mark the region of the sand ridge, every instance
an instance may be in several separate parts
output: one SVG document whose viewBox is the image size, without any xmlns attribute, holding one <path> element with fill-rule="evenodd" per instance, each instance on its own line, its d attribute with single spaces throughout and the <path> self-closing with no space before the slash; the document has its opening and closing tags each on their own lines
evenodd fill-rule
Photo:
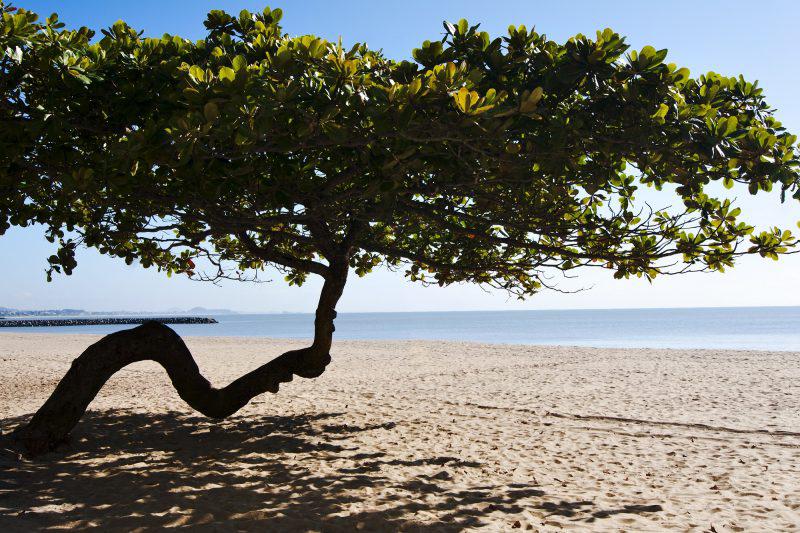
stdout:
<svg viewBox="0 0 800 533">
<path fill-rule="evenodd" d="M 635 350 L 496 345 L 421 341 L 336 341 L 333 350 L 334 363 L 321 378 L 286 383 L 278 395 L 262 395 L 233 418 L 216 423 L 194 413 L 175 395 L 164 372 L 154 363 L 138 363 L 115 375 L 97 398 L 68 445 L 39 461 L 0 463 L 0 530 L 13 531 L 52 528 L 129 530 L 187 526 L 202 530 L 351 531 L 571 530 L 628 531 L 800 531 L 800 353 L 699 350 Z M 71 362 L 96 337 L 84 335 L 0 334 L 0 430 L 6 431 L 41 405 Z M 224 384 L 284 351 L 301 346 L 301 342 L 250 338 L 188 338 L 187 343 L 212 383 Z"/>
</svg>

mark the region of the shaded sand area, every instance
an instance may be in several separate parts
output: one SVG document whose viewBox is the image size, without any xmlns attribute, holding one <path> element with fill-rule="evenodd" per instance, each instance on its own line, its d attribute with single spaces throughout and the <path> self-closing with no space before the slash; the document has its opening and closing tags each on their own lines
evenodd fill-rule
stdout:
<svg viewBox="0 0 800 533">
<path fill-rule="evenodd" d="M 148 530 L 187 525 L 201 531 L 454 531 L 483 528 L 489 531 L 625 530 L 630 531 L 791 531 L 800 529 L 800 354 L 715 351 L 629 350 L 488 345 L 442 342 L 337 342 L 333 348 L 334 363 L 320 379 L 287 383 L 279 395 L 262 395 L 235 417 L 217 424 L 192 413 L 177 397 L 159 366 L 141 362 L 116 375 L 101 393 L 67 445 L 38 461 L 0 463 L 0 531 L 19 531 L 49 528 L 120 530 Z M 0 417 L 4 433 L 42 403 L 72 361 L 95 337 L 76 335 L 0 334 Z M 261 339 L 193 338 L 187 340 L 206 376 L 222 385 L 299 342 Z"/>
</svg>

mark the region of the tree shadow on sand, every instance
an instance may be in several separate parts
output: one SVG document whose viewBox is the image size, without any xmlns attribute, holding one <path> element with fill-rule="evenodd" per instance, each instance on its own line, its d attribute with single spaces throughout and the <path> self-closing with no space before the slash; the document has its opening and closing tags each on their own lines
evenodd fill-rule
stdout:
<svg viewBox="0 0 800 533">
<path fill-rule="evenodd" d="M 543 520 L 555 516 L 584 524 L 616 513 L 648 513 L 662 510 L 657 505 L 598 510 L 590 501 L 552 502 L 540 488 L 522 484 L 488 486 L 468 484 L 469 474 L 484 465 L 447 456 L 401 458 L 377 447 L 368 449 L 355 438 L 365 433 L 393 431 L 394 423 L 360 426 L 345 423 L 343 412 L 288 417 L 246 415 L 219 422 L 181 413 L 149 414 L 112 410 L 88 413 L 69 442 L 57 451 L 32 461 L 4 459 L 0 465 L 0 530 L 8 531 L 58 527 L 129 530 L 187 526 L 202 530 L 294 530 L 349 531 L 353 530 L 458 531 L 481 525 L 489 514 L 501 513 L 511 527 L 523 511 Z M 2 420 L 2 428 L 14 427 L 24 418 Z"/>
</svg>

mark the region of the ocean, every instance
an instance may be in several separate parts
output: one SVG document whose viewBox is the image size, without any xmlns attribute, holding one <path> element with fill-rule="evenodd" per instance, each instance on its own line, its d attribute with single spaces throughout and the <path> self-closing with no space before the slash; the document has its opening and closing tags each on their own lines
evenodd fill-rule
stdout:
<svg viewBox="0 0 800 533">
<path fill-rule="evenodd" d="M 467 341 L 492 343 L 638 348 L 691 348 L 800 351 L 800 307 L 725 308 L 504 311 L 352 313 L 340 313 L 337 319 L 335 339 L 363 339 L 386 340 L 410 339 Z M 313 314 L 233 314 L 214 316 L 220 323 L 171 326 L 182 336 L 229 336 L 295 338 L 309 338 L 313 330 Z M 3 328 L 0 332 L 105 334 L 133 326 L 103 325 L 30 328 Z"/>
</svg>

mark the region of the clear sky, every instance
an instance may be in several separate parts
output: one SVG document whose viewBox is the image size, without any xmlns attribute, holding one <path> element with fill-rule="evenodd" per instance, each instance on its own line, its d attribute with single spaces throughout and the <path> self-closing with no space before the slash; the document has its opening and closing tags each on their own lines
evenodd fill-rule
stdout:
<svg viewBox="0 0 800 533">
<path fill-rule="evenodd" d="M 410 58 L 410 51 L 424 40 L 441 38 L 442 20 L 468 19 L 493 35 L 504 34 L 509 24 L 526 24 L 560 42 L 579 32 L 593 35 L 595 30 L 609 27 L 622 34 L 635 49 L 648 44 L 671 51 L 667 60 L 691 69 L 693 76 L 709 70 L 759 80 L 778 116 L 791 131 L 800 134 L 800 60 L 797 53 L 797 34 L 800 21 L 800 3 L 795 0 L 751 2 L 729 0 L 679 1 L 509 1 L 461 0 L 347 1 L 288 0 L 269 4 L 284 9 L 283 27 L 290 35 L 313 33 L 335 41 L 340 35 L 345 43 L 364 42 L 396 59 Z M 776 262 L 748 257 L 726 274 L 698 274 L 657 280 L 652 286 L 642 280 L 618 281 L 595 269 L 563 287 L 588 289 L 577 294 L 542 293 L 522 303 L 472 286 L 427 288 L 405 282 L 400 274 L 380 271 L 360 280 L 353 275 L 338 308 L 343 311 L 392 311 L 776 305 L 800 305 L 800 254 Z M 278 274 L 273 282 L 258 285 L 229 282 L 220 287 L 166 276 L 85 251 L 79 254 L 79 265 L 74 274 L 46 284 L 44 270 L 51 248 L 37 228 L 11 229 L 0 241 L 0 306 L 27 308 L 77 307 L 94 310 L 162 310 L 174 307 L 221 307 L 253 312 L 312 311 L 320 284 L 312 282 L 301 288 L 287 287 Z M 12 3 L 46 15 L 56 11 L 69 26 L 107 27 L 120 18 L 156 37 L 166 32 L 199 39 L 204 31 L 202 23 L 208 10 L 218 8 L 237 13 L 242 9 L 261 10 L 266 1 L 206 0 L 70 0 L 20 0 Z M 743 196 L 738 200 L 751 221 L 761 225 L 776 224 L 797 230 L 795 223 L 800 217 L 800 203 L 777 204 L 776 198 Z"/>
</svg>

